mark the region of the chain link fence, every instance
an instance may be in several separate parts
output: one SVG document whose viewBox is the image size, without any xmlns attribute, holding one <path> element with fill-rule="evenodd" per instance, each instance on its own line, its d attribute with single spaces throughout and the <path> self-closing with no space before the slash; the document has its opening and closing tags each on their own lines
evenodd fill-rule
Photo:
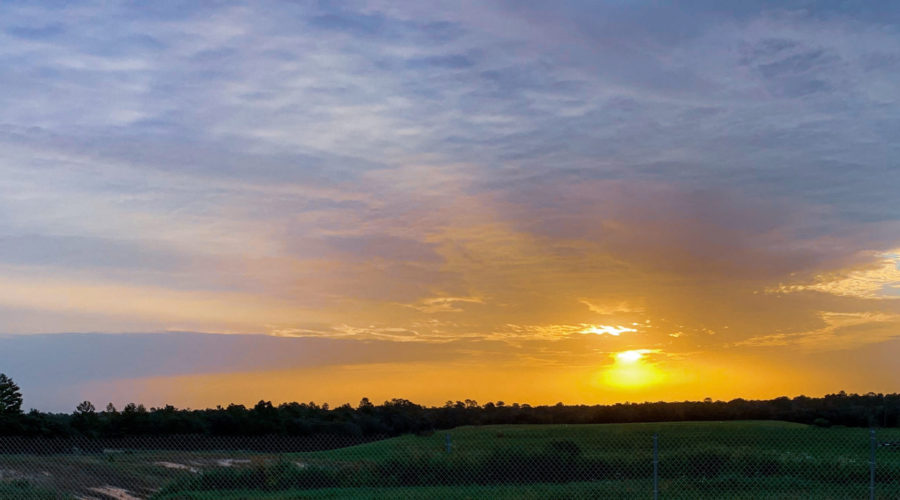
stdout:
<svg viewBox="0 0 900 500">
<path fill-rule="evenodd" d="M 900 499 L 900 429 L 825 428 L 779 422 L 684 422 L 659 424 L 541 425 L 462 427 L 447 431 L 363 441 L 345 436 L 318 435 L 295 438 L 280 436 L 238 437 L 183 436 L 139 437 L 97 440 L 0 437 L 0 499 L 140 499 L 437 498 L 657 498 L 661 499 L 758 498 Z"/>
</svg>

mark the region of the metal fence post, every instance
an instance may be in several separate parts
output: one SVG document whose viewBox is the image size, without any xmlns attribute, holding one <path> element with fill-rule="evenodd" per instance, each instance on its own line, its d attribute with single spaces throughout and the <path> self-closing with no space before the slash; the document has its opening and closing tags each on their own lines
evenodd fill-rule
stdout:
<svg viewBox="0 0 900 500">
<path fill-rule="evenodd" d="M 658 488 L 658 433 L 653 434 L 653 496 L 654 500 L 658 500 L 659 493 Z"/>
<path fill-rule="evenodd" d="M 870 500 L 875 500 L 875 464 L 877 441 L 875 428 L 870 428 L 870 446 L 869 469 L 870 474 L 869 483 L 869 496 Z"/>
<path fill-rule="evenodd" d="M 452 445 L 451 441 L 451 437 L 449 433 L 445 434 L 445 443 L 446 451 L 447 453 L 451 453 Z"/>
</svg>

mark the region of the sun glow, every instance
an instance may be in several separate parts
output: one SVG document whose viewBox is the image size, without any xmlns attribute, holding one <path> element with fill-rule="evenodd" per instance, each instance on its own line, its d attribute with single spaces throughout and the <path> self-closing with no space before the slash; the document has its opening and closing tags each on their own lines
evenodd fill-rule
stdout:
<svg viewBox="0 0 900 500">
<path fill-rule="evenodd" d="M 637 388 L 651 385 L 661 382 L 665 377 L 664 373 L 654 364 L 647 361 L 645 355 L 659 352 L 658 350 L 640 349 L 619 352 L 614 355 L 614 364 L 602 372 L 601 377 L 603 385 L 624 388 Z"/>
</svg>

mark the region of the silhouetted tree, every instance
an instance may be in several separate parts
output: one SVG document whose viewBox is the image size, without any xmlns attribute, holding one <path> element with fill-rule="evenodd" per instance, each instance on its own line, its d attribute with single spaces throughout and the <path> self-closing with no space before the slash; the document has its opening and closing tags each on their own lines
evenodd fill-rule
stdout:
<svg viewBox="0 0 900 500">
<path fill-rule="evenodd" d="M 0 373 L 0 415 L 18 415 L 22 413 L 21 407 L 23 399 L 19 388 L 12 379 L 8 377 L 4 374 Z"/>
<path fill-rule="evenodd" d="M 95 436 L 99 433 L 98 424 L 99 420 L 96 414 L 96 410 L 93 404 L 89 401 L 84 401 L 77 405 L 70 424 L 76 429 L 83 434 L 91 436 Z"/>
<path fill-rule="evenodd" d="M 91 414 L 95 413 L 95 408 L 93 404 L 89 401 L 84 401 L 76 406 L 76 413 L 84 415 L 85 414 Z"/>
<path fill-rule="evenodd" d="M 608 405 L 550 405 L 532 406 L 497 402 L 480 405 L 473 400 L 451 401 L 440 407 L 424 407 L 404 399 L 391 399 L 378 406 L 364 398 L 356 408 L 347 403 L 333 408 L 315 403 L 282 403 L 276 407 L 269 401 L 259 401 L 252 409 L 238 404 L 202 410 L 180 410 L 170 405 L 147 409 L 142 405 L 129 403 L 119 412 L 110 404 L 104 412 L 98 412 L 90 402 L 81 402 L 70 415 L 37 412 L 20 413 L 21 396 L 11 380 L 3 376 L 2 381 L 8 392 L 15 412 L 0 413 L 0 436 L 17 435 L 55 437 L 65 436 L 118 437 L 141 435 L 180 435 L 243 436 L 284 435 L 300 437 L 328 434 L 346 436 L 350 441 L 411 433 L 427 434 L 435 430 L 467 425 L 519 424 L 575 424 L 707 420 L 783 420 L 818 425 L 869 427 L 874 424 L 886 427 L 900 427 L 900 394 L 833 394 L 820 398 L 801 396 L 768 400 L 750 400 L 623 403 Z M 560 447 L 550 451 L 567 456 L 577 456 Z"/>
</svg>

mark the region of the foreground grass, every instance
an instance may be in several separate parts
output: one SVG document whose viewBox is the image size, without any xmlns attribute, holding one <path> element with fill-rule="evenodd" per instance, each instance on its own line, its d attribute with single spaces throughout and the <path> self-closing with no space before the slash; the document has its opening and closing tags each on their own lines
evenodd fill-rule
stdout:
<svg viewBox="0 0 900 500">
<path fill-rule="evenodd" d="M 459 428 L 429 436 L 408 436 L 336 450 L 290 455 L 289 460 L 332 467 L 370 465 L 384 467 L 404 460 L 462 466 L 524 455 L 545 454 L 554 443 L 571 443 L 576 445 L 577 459 L 606 465 L 604 469 L 620 477 L 650 476 L 652 469 L 653 435 L 658 434 L 659 475 L 664 478 L 698 477 L 705 478 L 731 473 L 747 476 L 791 475 L 799 477 L 821 477 L 833 482 L 868 480 L 869 429 L 851 428 L 822 428 L 778 421 L 734 421 L 730 422 L 692 422 L 582 425 L 509 425 Z M 900 448 L 878 449 L 877 460 L 880 478 L 900 480 Z M 900 442 L 900 429 L 885 429 L 878 432 L 879 441 Z M 565 459 L 564 447 L 556 455 Z M 448 435 L 451 452 L 446 449 Z"/>
<path fill-rule="evenodd" d="M 53 490 L 37 486 L 25 480 L 12 480 L 8 481 L 0 481 L 0 499 L 39 500 L 55 500 L 65 498 L 71 498 L 64 494 L 62 495 Z"/>
<path fill-rule="evenodd" d="M 305 490 L 291 490 L 276 492 L 261 492 L 257 490 L 248 490 L 227 492 L 217 491 L 183 493 L 157 497 L 166 500 L 202 500 L 225 499 L 230 500 L 247 499 L 276 500 L 301 499 L 423 499 L 445 498 L 454 499 L 481 498 L 504 499 L 560 499 L 577 497 L 592 498 L 616 496 L 617 497 L 646 497 L 652 492 L 643 484 L 626 484 L 619 482 L 615 484 L 604 485 L 595 483 L 546 484 L 534 484 L 510 486 L 421 487 L 369 488 L 336 488 Z"/>
<path fill-rule="evenodd" d="M 586 457 L 633 456 L 652 456 L 652 435 L 659 434 L 659 456 L 675 455 L 700 447 L 745 448 L 785 453 L 806 451 L 824 459 L 832 458 L 848 454 L 868 451 L 869 430 L 857 428 L 820 428 L 802 424 L 774 421 L 732 421 L 728 422 L 687 422 L 577 425 L 522 425 L 468 426 L 437 432 L 430 436 L 410 435 L 341 449 L 293 455 L 300 458 L 335 460 L 382 460 L 396 453 L 433 454 L 445 456 L 446 434 L 451 437 L 451 452 L 462 453 L 472 457 L 485 456 L 502 447 L 525 449 L 539 449 L 549 442 L 569 440 L 578 444 Z M 881 430 L 883 434 L 900 435 L 900 429 Z"/>
<path fill-rule="evenodd" d="M 535 484 L 488 486 L 471 485 L 461 486 L 373 488 L 337 488 L 268 492 L 253 490 L 186 492 L 156 497 L 162 500 L 289 500 L 305 499 L 312 500 L 337 499 L 384 500 L 401 498 L 410 500 L 457 499 L 544 500 L 582 498 L 652 498 L 652 487 L 645 481 L 611 481 L 552 484 L 541 483 Z M 778 478 L 766 481 L 731 479 L 724 480 L 684 482 L 660 482 L 660 496 L 667 499 L 692 500 L 699 498 L 759 499 L 792 500 L 799 498 L 832 499 L 867 498 L 867 489 L 862 488 L 836 490 L 833 486 L 813 481 L 798 481 L 792 478 Z M 900 487 L 882 488 L 876 498 L 891 499 L 900 498 Z"/>
<path fill-rule="evenodd" d="M 278 463 L 242 471 L 228 471 L 188 478 L 167 486 L 155 498 L 259 498 L 472 498 L 648 497 L 652 483 L 653 435 L 659 433 L 659 467 L 660 491 L 668 498 L 694 498 L 712 493 L 718 497 L 741 498 L 834 498 L 865 497 L 868 492 L 869 433 L 863 429 L 826 429 L 781 422 L 696 422 L 659 424 L 511 426 L 464 427 L 428 436 L 407 436 L 338 450 L 284 455 Z M 900 498 L 900 451 L 878 451 L 878 497 Z M 881 431 L 882 440 L 900 440 L 900 431 Z"/>
</svg>

